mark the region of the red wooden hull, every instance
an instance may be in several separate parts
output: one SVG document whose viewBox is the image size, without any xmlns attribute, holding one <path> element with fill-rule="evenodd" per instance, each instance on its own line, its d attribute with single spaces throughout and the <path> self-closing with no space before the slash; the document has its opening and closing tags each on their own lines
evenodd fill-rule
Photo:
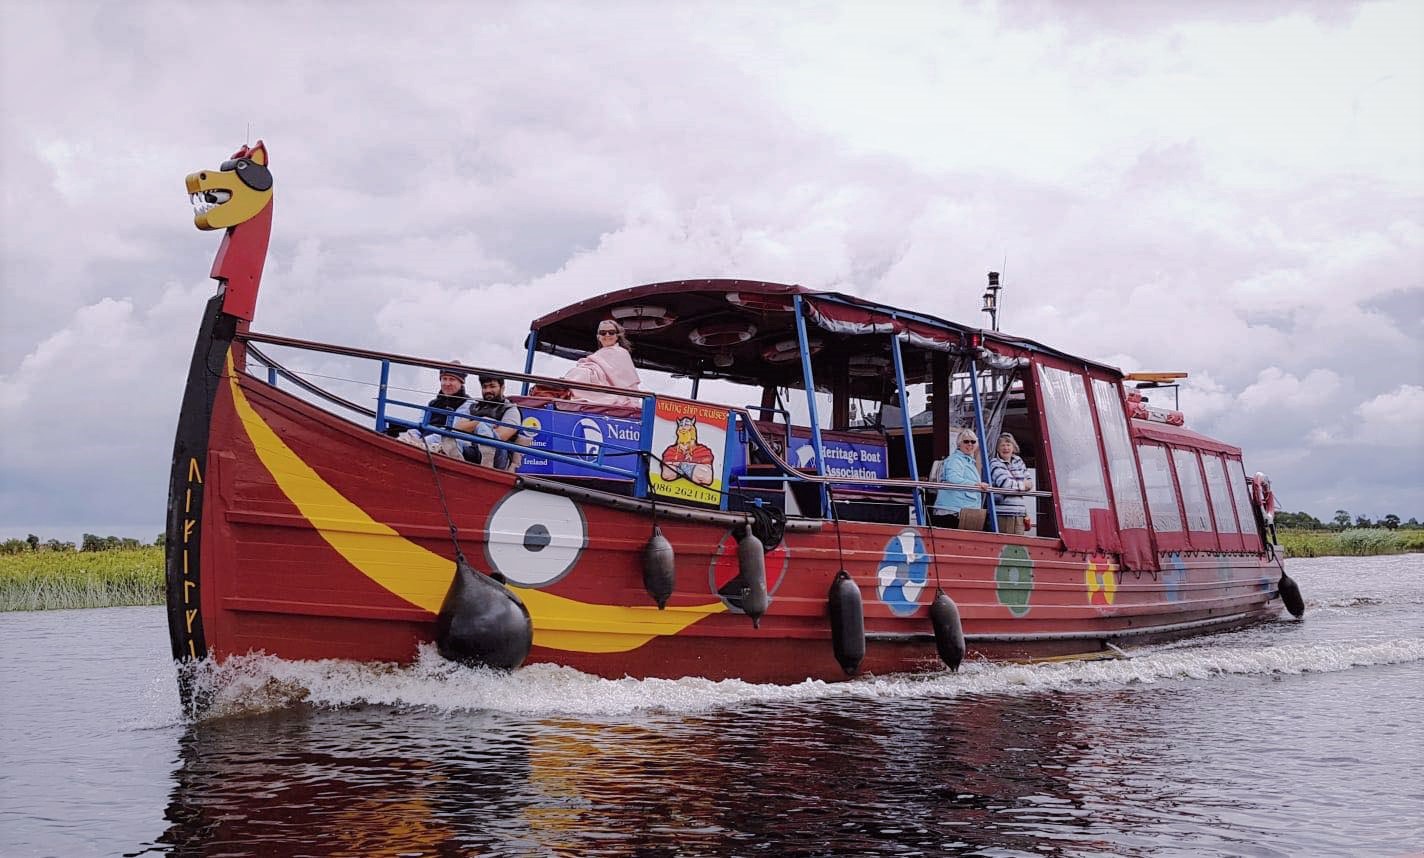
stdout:
<svg viewBox="0 0 1424 858">
<path fill-rule="evenodd" d="M 256 650 L 285 658 L 409 662 L 434 634 L 435 614 L 453 571 L 454 550 L 440 499 L 442 491 L 462 549 L 478 570 L 504 572 L 530 610 L 535 632 L 530 662 L 557 663 L 602 676 L 739 678 L 760 683 L 845 678 L 832 650 L 826 598 L 837 569 L 846 568 L 862 593 L 868 642 L 861 672 L 886 673 L 940 668 L 927 609 L 939 587 L 959 606 L 971 658 L 1038 658 L 1102 652 L 1106 641 L 1133 642 L 1182 636 L 1255 621 L 1279 611 L 1274 591 L 1277 563 L 1254 553 L 1163 555 L 1157 571 L 1125 573 L 1109 559 L 1066 552 L 1059 540 L 898 525 L 841 523 L 801 522 L 766 559 L 771 604 L 759 627 L 716 592 L 736 571 L 730 517 L 704 514 L 703 521 L 658 520 L 676 552 L 676 588 L 666 611 L 658 611 L 642 585 L 642 552 L 653 524 L 646 510 L 613 508 L 594 492 L 568 496 L 531 480 L 436 456 L 433 467 L 423 451 L 343 420 L 238 371 L 221 382 L 213 399 L 205 458 L 191 469 L 186 490 L 201 493 L 200 514 L 170 546 L 170 603 L 176 655 L 223 658 Z"/>
</svg>

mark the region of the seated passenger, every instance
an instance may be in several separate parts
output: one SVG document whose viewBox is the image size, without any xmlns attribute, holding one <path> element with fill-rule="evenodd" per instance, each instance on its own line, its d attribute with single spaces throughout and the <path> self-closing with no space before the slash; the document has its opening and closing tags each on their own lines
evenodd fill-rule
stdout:
<svg viewBox="0 0 1424 858">
<path fill-rule="evenodd" d="M 965 429 L 958 435 L 956 451 L 936 465 L 936 472 L 932 470 L 932 478 L 936 481 L 961 485 L 966 488 L 938 489 L 931 510 L 932 524 L 944 527 L 959 527 L 961 510 L 977 511 L 983 506 L 981 493 L 969 487 L 976 486 L 980 489 L 987 489 L 988 485 L 979 479 L 980 473 L 975 457 L 978 441 L 973 430 Z"/>
<path fill-rule="evenodd" d="M 443 411 L 462 411 L 468 409 L 469 397 L 465 387 L 467 373 L 449 368 L 440 370 L 439 376 L 440 394 L 428 402 L 425 423 L 433 427 L 445 427 L 450 417 Z M 423 435 L 417 428 L 405 429 L 398 425 L 388 425 L 384 433 L 415 446 L 425 446 L 434 451 L 459 458 L 460 454 L 456 440 L 434 432 Z M 458 366 L 459 361 L 451 361 Z"/>
<path fill-rule="evenodd" d="M 631 358 L 631 345 L 622 326 L 611 318 L 598 323 L 596 336 L 600 349 L 580 359 L 562 378 L 572 381 L 635 391 L 639 390 L 640 378 Z M 641 402 L 638 398 L 574 388 L 571 399 L 598 404 L 637 406 Z"/>
<path fill-rule="evenodd" d="M 1024 496 L 1016 493 L 1029 490 L 1031 484 L 1026 466 L 1019 454 L 1019 447 L 1012 433 L 1004 432 L 999 435 L 995 454 L 990 460 L 990 482 L 995 489 L 1009 489 L 1015 494 L 994 493 L 995 509 L 999 532 L 1006 534 L 1022 534 L 1026 525 L 1027 508 Z"/>
<path fill-rule="evenodd" d="M 518 444 L 516 436 L 528 434 L 519 429 L 522 418 L 519 408 L 504 396 L 504 379 L 498 376 L 480 375 L 482 398 L 471 403 L 468 410 L 472 419 L 456 419 L 452 428 L 481 437 L 491 438 Z M 476 443 L 462 444 L 461 451 L 466 461 L 488 465 L 500 470 L 511 470 L 518 464 L 515 455 L 509 450 Z"/>
</svg>

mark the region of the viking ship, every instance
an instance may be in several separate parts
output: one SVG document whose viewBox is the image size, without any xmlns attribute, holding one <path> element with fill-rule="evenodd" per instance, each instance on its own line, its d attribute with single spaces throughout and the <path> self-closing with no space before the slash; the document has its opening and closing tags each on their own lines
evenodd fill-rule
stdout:
<svg viewBox="0 0 1424 858">
<path fill-rule="evenodd" d="M 186 179 L 200 230 L 226 230 L 210 273 L 219 287 L 203 310 L 178 420 L 168 502 L 165 579 L 173 657 L 185 664 L 260 652 L 284 658 L 411 662 L 428 642 L 457 660 L 506 669 L 547 662 L 606 677 L 699 677 L 779 683 L 958 667 L 962 658 L 1023 659 L 1100 656 L 1125 646 L 1223 630 L 1304 610 L 1273 535 L 1268 481 L 1247 475 L 1240 448 L 1188 429 L 1181 413 L 1146 400 L 1176 377 L 1130 373 L 1023 338 L 849 295 L 757 280 L 693 278 L 619 289 L 553 311 L 531 322 L 522 369 L 481 368 L 259 332 L 251 328 L 272 224 L 274 183 L 263 142 Z M 521 416 L 513 438 L 464 433 L 409 386 L 445 370 L 503 376 Z M 615 390 L 535 372 L 536 364 L 588 356 L 600 321 L 622 324 L 648 390 Z M 1029 528 L 999 526 L 1008 493 L 986 489 L 996 437 L 1013 434 L 1031 479 L 1021 498 Z M 453 458 L 391 436 L 406 430 L 507 452 L 513 468 Z M 979 484 L 949 483 L 933 468 L 966 428 L 979 440 Z M 952 528 L 936 523 L 934 500 L 942 489 L 976 492 Z"/>
</svg>

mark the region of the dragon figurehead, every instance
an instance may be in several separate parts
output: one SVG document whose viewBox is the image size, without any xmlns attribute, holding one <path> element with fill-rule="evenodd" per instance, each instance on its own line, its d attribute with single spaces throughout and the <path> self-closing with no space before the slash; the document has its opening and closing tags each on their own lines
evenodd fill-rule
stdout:
<svg viewBox="0 0 1424 858">
<path fill-rule="evenodd" d="M 273 179 L 268 167 L 268 155 L 264 142 L 258 141 L 255 146 L 240 148 L 216 170 L 203 170 L 186 176 L 186 187 L 194 207 L 194 224 L 201 230 L 227 229 L 226 235 L 214 261 L 211 276 L 224 284 L 225 294 L 223 311 L 240 319 L 251 321 L 271 231 Z"/>
</svg>

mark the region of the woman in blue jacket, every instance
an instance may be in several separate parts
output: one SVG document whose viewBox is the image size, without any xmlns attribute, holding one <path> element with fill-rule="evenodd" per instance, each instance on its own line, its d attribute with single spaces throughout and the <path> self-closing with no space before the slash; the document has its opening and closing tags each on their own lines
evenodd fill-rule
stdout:
<svg viewBox="0 0 1424 858">
<path fill-rule="evenodd" d="M 973 431 L 966 429 L 959 433 L 954 452 L 940 463 L 932 478 L 940 482 L 958 484 L 964 488 L 938 489 L 931 510 L 931 519 L 933 524 L 944 527 L 959 527 L 960 510 L 967 508 L 977 510 L 982 507 L 982 494 L 974 488 L 989 489 L 988 485 L 980 480 L 980 471 L 975 457 L 978 451 L 978 440 Z"/>
</svg>

